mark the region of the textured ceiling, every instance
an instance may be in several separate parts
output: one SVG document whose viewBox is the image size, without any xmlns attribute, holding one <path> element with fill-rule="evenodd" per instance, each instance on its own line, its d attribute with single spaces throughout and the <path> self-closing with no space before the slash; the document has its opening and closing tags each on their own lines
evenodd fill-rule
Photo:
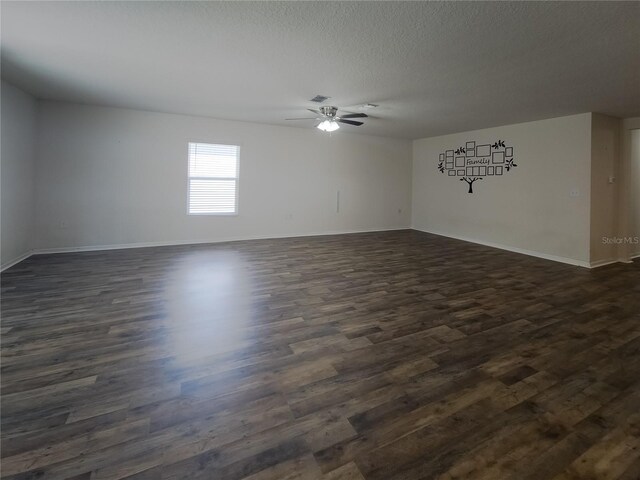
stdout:
<svg viewBox="0 0 640 480">
<path fill-rule="evenodd" d="M 288 117 L 303 117 L 310 98 L 317 94 L 332 96 L 328 103 L 358 111 L 356 106 L 369 102 L 380 105 L 362 127 L 344 126 L 344 131 L 408 138 L 422 137 L 590 111 L 625 117 L 640 115 L 640 2 L 556 2 L 552 3 L 494 2 L 101 2 L 2 2 L 2 76 L 41 98 L 144 109 L 311 128 L 311 123 L 283 121 Z"/>
</svg>

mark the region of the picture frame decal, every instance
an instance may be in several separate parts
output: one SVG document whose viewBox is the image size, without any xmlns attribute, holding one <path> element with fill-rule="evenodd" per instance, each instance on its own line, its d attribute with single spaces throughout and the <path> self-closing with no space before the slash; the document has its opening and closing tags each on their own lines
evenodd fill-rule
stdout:
<svg viewBox="0 0 640 480">
<path fill-rule="evenodd" d="M 446 177 L 455 177 L 467 183 L 468 187 L 467 193 L 473 193 L 473 184 L 477 181 L 489 177 L 500 177 L 518 166 L 514 161 L 514 147 L 506 145 L 502 139 L 493 143 L 479 144 L 475 141 L 466 141 L 462 147 L 446 150 L 438 155 L 438 169 L 440 173 L 446 173 Z"/>
</svg>

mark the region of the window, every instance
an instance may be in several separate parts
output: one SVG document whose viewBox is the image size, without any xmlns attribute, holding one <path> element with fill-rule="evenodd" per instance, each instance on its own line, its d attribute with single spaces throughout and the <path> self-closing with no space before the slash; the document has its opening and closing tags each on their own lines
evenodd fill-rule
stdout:
<svg viewBox="0 0 640 480">
<path fill-rule="evenodd" d="M 193 215 L 204 214 L 237 214 L 238 169 L 239 171 L 239 146 L 233 145 L 207 144 L 203 143 L 189 143 L 188 164 L 189 183 L 188 188 L 188 213 Z"/>
</svg>

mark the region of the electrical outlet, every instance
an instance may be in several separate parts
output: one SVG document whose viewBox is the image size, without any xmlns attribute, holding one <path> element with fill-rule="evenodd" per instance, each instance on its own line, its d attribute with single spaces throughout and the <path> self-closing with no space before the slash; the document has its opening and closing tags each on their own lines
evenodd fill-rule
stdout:
<svg viewBox="0 0 640 480">
<path fill-rule="evenodd" d="M 570 192 L 570 196 L 573 197 L 579 197 L 580 195 L 580 193 L 578 189 L 572 189 Z"/>
</svg>

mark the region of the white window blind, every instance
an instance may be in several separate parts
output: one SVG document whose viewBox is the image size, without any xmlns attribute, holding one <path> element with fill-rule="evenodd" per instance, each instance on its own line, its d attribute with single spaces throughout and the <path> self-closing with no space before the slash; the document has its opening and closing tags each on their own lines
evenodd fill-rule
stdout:
<svg viewBox="0 0 640 480">
<path fill-rule="evenodd" d="M 189 185 L 188 214 L 237 214 L 237 199 L 239 156 L 239 146 L 231 145 L 196 143 L 189 143 L 188 161 Z"/>
</svg>

